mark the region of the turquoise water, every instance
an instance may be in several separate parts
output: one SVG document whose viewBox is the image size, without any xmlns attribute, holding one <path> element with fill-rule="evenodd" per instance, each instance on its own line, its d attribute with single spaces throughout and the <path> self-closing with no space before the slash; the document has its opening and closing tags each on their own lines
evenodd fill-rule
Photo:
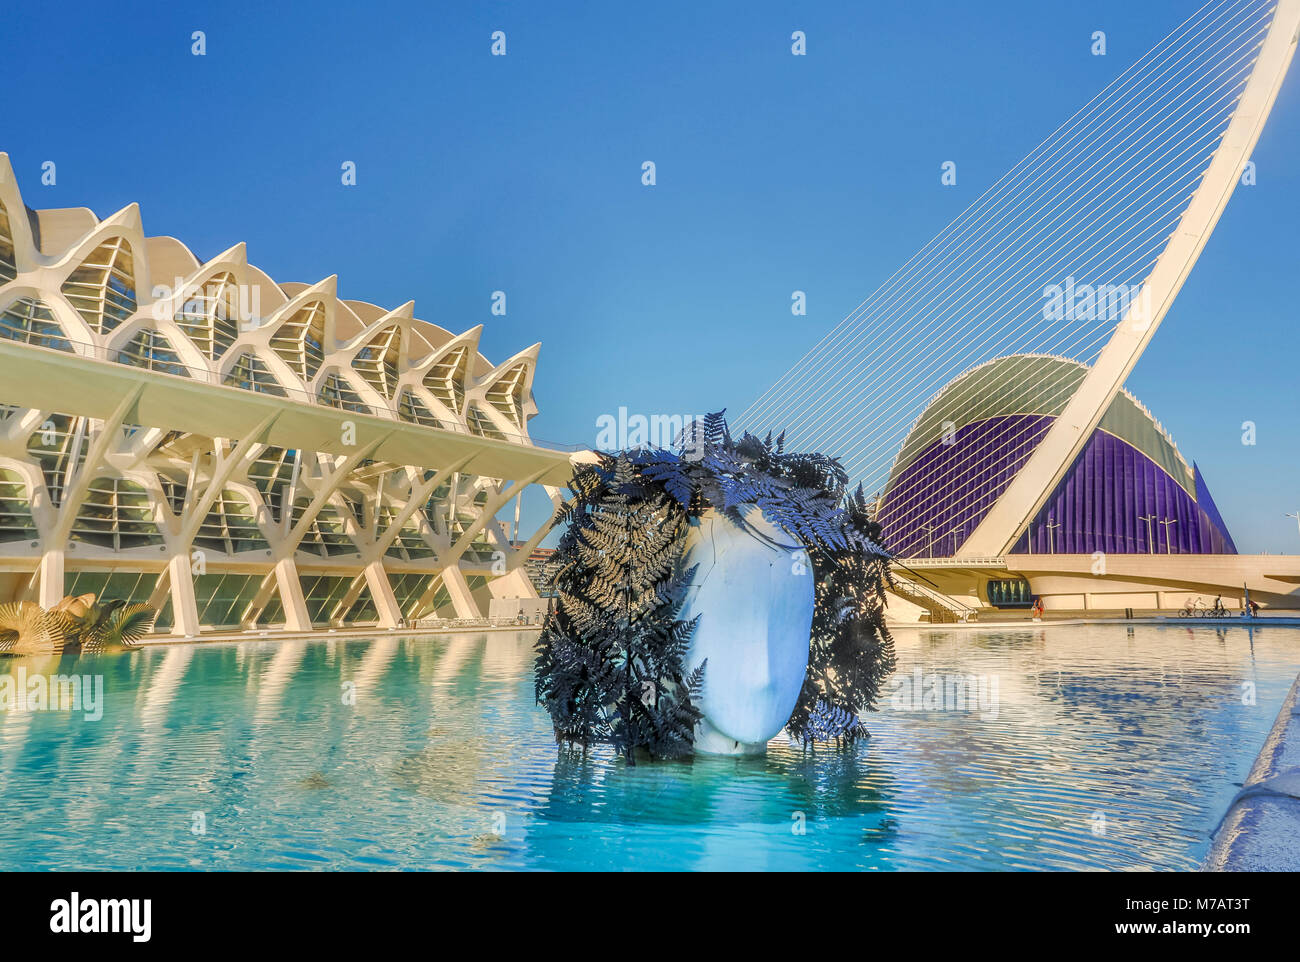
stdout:
<svg viewBox="0 0 1300 962">
<path fill-rule="evenodd" d="M 997 687 L 997 710 L 908 709 L 902 687 L 869 722 L 874 737 L 852 750 L 806 753 L 779 737 L 765 758 L 626 765 L 600 750 L 584 756 L 556 750 L 546 716 L 532 701 L 532 633 L 170 646 L 84 659 L 8 659 L 0 672 L 103 674 L 103 718 L 65 711 L 0 712 L 0 869 L 340 869 L 446 868 L 629 869 L 1184 869 L 1194 867 L 1207 850 L 1209 833 L 1249 768 L 1300 665 L 1300 630 L 1069 626 L 1050 629 L 898 632 L 899 678 L 960 673 Z M 1243 683 L 1254 684 L 1255 704 L 1243 704 Z"/>
</svg>

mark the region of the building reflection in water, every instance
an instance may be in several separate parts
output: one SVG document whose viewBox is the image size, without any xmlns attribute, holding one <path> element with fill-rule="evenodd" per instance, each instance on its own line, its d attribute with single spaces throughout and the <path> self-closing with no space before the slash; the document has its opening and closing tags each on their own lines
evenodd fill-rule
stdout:
<svg viewBox="0 0 1300 962">
<path fill-rule="evenodd" d="M 1002 631 L 898 631 L 898 674 L 997 678 L 997 712 L 899 709 L 886 697 L 866 722 L 874 737 L 850 750 L 805 750 L 778 737 L 764 759 L 707 759 L 626 766 L 602 746 L 585 753 L 559 748 L 533 695 L 534 632 L 225 643 L 168 646 L 86 658 L 5 659 L 0 671 L 102 673 L 107 699 L 103 720 L 92 723 L 67 713 L 4 713 L 0 718 L 0 773 L 5 779 L 8 836 L 0 839 L 0 869 L 70 867 L 67 839 L 76 837 L 76 868 L 508 867 L 592 868 L 1191 867 L 1233 789 L 1248 767 L 1300 662 L 1295 632 L 1095 627 Z M 1257 704 L 1242 704 L 1244 682 L 1257 685 Z M 190 832 L 193 813 L 203 813 L 206 835 Z M 1106 834 L 1091 832 L 1096 812 L 1105 813 Z"/>
</svg>

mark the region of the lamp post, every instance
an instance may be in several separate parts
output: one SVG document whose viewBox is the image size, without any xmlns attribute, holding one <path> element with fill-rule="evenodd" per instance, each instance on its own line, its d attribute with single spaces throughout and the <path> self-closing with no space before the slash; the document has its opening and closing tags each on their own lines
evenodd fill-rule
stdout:
<svg viewBox="0 0 1300 962">
<path fill-rule="evenodd" d="M 947 533 L 953 537 L 953 548 L 951 557 L 956 557 L 959 541 L 958 536 L 963 530 L 965 526 L 964 522 Z"/>
<path fill-rule="evenodd" d="M 1054 529 L 1061 527 L 1061 523 L 1056 523 L 1050 515 L 1046 526 L 1048 530 L 1049 540 L 1049 554 L 1054 554 Z"/>
<path fill-rule="evenodd" d="M 1165 526 L 1166 552 L 1168 554 L 1172 553 L 1171 548 L 1170 534 L 1168 530 L 1169 526 L 1177 523 L 1177 519 L 1163 519 L 1158 522 Z"/>
<path fill-rule="evenodd" d="M 1154 547 L 1152 529 L 1152 522 L 1157 516 L 1154 514 L 1143 516 L 1139 516 L 1139 520 L 1146 522 L 1148 539 L 1148 553 L 1154 553 Z"/>
<path fill-rule="evenodd" d="M 1298 529 L 1300 529 L 1300 511 L 1294 513 L 1287 513 L 1285 516 L 1289 518 L 1293 518 L 1297 520 Z"/>
<path fill-rule="evenodd" d="M 927 535 L 927 557 L 933 558 L 933 532 L 935 529 L 935 525 L 927 524 L 922 526 Z"/>
</svg>

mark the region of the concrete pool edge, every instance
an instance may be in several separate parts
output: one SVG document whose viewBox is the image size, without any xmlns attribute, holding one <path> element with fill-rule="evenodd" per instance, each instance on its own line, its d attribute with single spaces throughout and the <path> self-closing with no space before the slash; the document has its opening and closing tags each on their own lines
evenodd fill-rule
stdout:
<svg viewBox="0 0 1300 962">
<path fill-rule="evenodd" d="M 1027 619 L 995 621 L 973 621 L 949 623 L 909 622 L 885 622 L 890 633 L 902 630 L 928 630 L 1035 629 L 1050 627 L 1089 625 L 1172 627 L 1179 628 L 1212 628 L 1235 627 L 1253 628 L 1270 627 L 1300 628 L 1300 616 L 1287 615 L 1246 618 L 1238 616 L 1219 619 L 1167 617 L 1163 616 L 1124 618 L 1120 617 L 1078 618 L 1047 618 L 1037 621 Z"/>
<path fill-rule="evenodd" d="M 295 631 L 276 628 L 250 631 L 213 631 L 190 637 L 175 635 L 150 635 L 133 646 L 138 649 L 179 645 L 200 645 L 212 643 L 251 642 L 358 640 L 397 636 L 403 638 L 412 637 L 475 633 L 508 634 L 530 631 L 540 632 L 542 626 L 536 625 L 490 625 L 384 628 L 369 626 L 328 629 L 320 628 L 304 631 Z"/>
<path fill-rule="evenodd" d="M 1241 790 L 1231 803 L 1215 833 L 1210 850 L 1202 866 L 1202 871 L 1300 871 L 1300 679 L 1299 675 L 1283 702 L 1273 726 Z"/>
<path fill-rule="evenodd" d="M 468 632 L 508 633 L 520 631 L 541 631 L 542 625 L 496 624 L 487 623 L 430 627 L 381 628 L 375 625 L 351 626 L 343 628 L 316 628 L 298 631 L 277 627 L 248 630 L 211 630 L 192 637 L 175 634 L 152 634 L 139 642 L 138 647 L 217 642 L 262 641 L 357 639 L 398 635 L 403 637 L 453 634 Z M 1174 617 L 1152 617 L 1046 618 L 1037 622 L 1026 619 L 1018 620 L 953 623 L 887 623 L 888 631 L 914 630 L 986 630 L 1060 627 L 1086 625 L 1112 625 L 1202 628 L 1237 627 L 1300 627 L 1300 615 L 1278 615 L 1253 618 L 1232 617 L 1224 619 L 1185 619 Z"/>
</svg>

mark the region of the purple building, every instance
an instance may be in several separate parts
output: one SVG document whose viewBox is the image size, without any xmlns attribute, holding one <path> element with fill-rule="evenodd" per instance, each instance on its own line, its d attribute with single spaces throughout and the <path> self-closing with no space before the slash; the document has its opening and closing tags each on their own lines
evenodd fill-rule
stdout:
<svg viewBox="0 0 1300 962">
<path fill-rule="evenodd" d="M 998 499 L 1039 444 L 1087 372 L 1083 363 L 1055 356 L 1026 354 L 998 358 L 963 373 L 934 396 L 907 435 L 877 507 L 886 545 L 902 558 L 953 556 Z M 1011 553 L 1151 553 L 1236 554 L 1235 546 L 1196 465 L 1189 465 L 1150 412 L 1126 391 L 1118 393 L 1082 451 L 1019 538 Z"/>
</svg>

